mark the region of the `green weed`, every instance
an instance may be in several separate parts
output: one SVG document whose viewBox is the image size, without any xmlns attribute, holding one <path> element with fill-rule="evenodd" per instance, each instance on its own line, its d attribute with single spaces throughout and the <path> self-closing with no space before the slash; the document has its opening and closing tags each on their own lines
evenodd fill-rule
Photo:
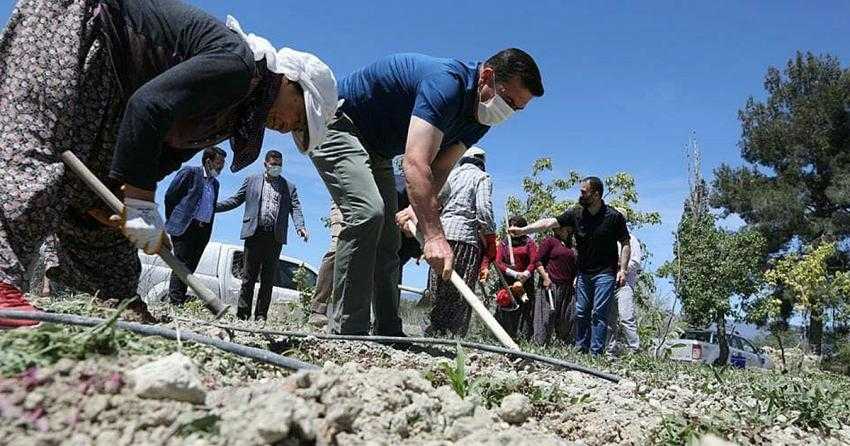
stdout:
<svg viewBox="0 0 850 446">
<path fill-rule="evenodd" d="M 457 343 L 455 360 L 453 364 L 446 362 L 442 363 L 443 370 L 448 379 L 450 385 L 461 398 L 467 398 L 469 391 L 469 382 L 465 365 L 466 359 L 464 349 Z"/>
</svg>

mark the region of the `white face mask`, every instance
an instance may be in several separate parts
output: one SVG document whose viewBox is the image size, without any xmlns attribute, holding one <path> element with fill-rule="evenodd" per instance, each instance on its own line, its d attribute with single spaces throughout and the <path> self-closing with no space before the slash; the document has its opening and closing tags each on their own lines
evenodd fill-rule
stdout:
<svg viewBox="0 0 850 446">
<path fill-rule="evenodd" d="M 478 102 L 477 117 L 478 121 L 483 125 L 492 126 L 499 124 L 503 122 L 512 115 L 515 111 L 497 92 L 492 99 L 482 103 Z M 494 92 L 495 90 L 495 77 L 494 79 Z"/>
<path fill-rule="evenodd" d="M 275 177 L 280 175 L 282 170 L 282 166 L 276 165 L 270 165 L 266 167 L 267 174 L 272 177 Z"/>
</svg>

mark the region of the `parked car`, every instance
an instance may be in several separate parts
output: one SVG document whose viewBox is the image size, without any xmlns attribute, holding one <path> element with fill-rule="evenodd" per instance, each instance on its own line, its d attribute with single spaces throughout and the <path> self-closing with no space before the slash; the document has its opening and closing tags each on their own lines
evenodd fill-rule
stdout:
<svg viewBox="0 0 850 446">
<path fill-rule="evenodd" d="M 235 307 L 239 296 L 243 275 L 243 247 L 219 242 L 209 242 L 194 274 L 225 303 Z M 146 303 L 156 303 L 164 300 L 167 296 L 171 271 L 158 256 L 150 256 L 139 250 L 139 255 L 142 265 L 142 272 L 140 278 L 138 292 Z M 272 293 L 272 302 L 299 301 L 300 294 L 294 281 L 295 274 L 302 266 L 306 271 L 306 286 L 316 286 L 317 270 L 311 265 L 299 259 L 281 255 Z M 258 279 L 254 292 L 255 300 L 260 286 Z M 190 288 L 189 295 L 194 295 Z"/>
<path fill-rule="evenodd" d="M 681 361 L 711 364 L 718 358 L 720 349 L 714 331 L 704 330 L 688 330 L 679 338 L 666 341 L 663 345 L 663 349 L 669 352 L 670 359 Z M 773 363 L 767 355 L 743 337 L 733 334 L 727 335 L 729 347 L 729 356 L 728 363 L 734 367 L 743 368 L 753 367 L 769 369 L 773 367 Z"/>
</svg>

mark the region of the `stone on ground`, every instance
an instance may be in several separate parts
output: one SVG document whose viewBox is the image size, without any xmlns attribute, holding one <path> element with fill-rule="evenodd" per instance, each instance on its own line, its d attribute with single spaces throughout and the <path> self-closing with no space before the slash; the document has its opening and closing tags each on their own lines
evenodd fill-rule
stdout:
<svg viewBox="0 0 850 446">
<path fill-rule="evenodd" d="M 503 399 L 499 410 L 499 414 L 504 421 L 513 424 L 522 424 L 528 419 L 532 412 L 532 406 L 529 398 L 524 395 L 517 393 L 512 393 Z"/>
<path fill-rule="evenodd" d="M 192 360 L 177 351 L 170 355 L 132 370 L 129 374 L 133 384 L 133 390 L 140 398 L 165 399 L 201 404 L 205 402 L 206 392 L 202 384 L 198 370 Z"/>
</svg>

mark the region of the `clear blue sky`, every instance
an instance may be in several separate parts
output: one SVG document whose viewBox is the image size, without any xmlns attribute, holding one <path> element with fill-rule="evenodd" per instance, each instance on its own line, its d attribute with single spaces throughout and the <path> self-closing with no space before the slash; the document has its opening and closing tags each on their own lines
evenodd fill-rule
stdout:
<svg viewBox="0 0 850 446">
<path fill-rule="evenodd" d="M 357 2 L 345 1 L 287 2 L 250 0 L 226 1 L 191 1 L 222 20 L 227 13 L 237 17 L 245 30 L 267 37 L 276 47 L 287 46 L 317 54 L 341 77 L 381 56 L 396 52 L 416 52 L 465 60 L 482 60 L 503 47 L 520 47 L 534 56 L 542 71 L 546 94 L 504 124 L 490 131 L 479 144 L 489 151 L 489 171 L 494 175 L 496 215 L 502 215 L 505 196 L 520 189 L 520 180 L 536 157 L 552 156 L 556 170 L 565 173 L 571 169 L 604 177 L 622 169 L 635 175 L 641 199 L 639 209 L 661 211 L 664 224 L 637 232 L 648 245 L 654 267 L 670 257 L 672 236 L 687 187 L 683 147 L 691 130 L 695 130 L 703 152 L 703 169 L 706 176 L 721 162 L 739 164 L 737 111 L 749 96 L 763 97 L 762 81 L 768 65 L 781 66 L 798 50 L 834 54 L 846 65 L 850 59 L 850 41 L 846 37 L 850 2 L 585 2 L 573 4 L 559 1 L 508 2 L 500 1 Z M 319 221 L 329 207 L 329 197 L 310 162 L 295 150 L 290 137 L 268 132 L 265 147 L 283 149 L 287 159 L 283 174 L 298 185 L 312 238 L 306 245 L 292 235 L 284 252 L 317 265 L 328 244 L 328 234 Z M 242 209 L 218 216 L 213 238 L 237 243 Z M 225 172 L 222 177 L 222 197 L 237 190 L 245 174 L 261 169 L 259 162 L 236 175 Z M 406 283 L 424 286 L 426 268 L 408 267 Z M 5 22 L 14 4 L 1 0 L 0 19 Z M 160 185 L 161 196 L 168 180 Z"/>
</svg>

